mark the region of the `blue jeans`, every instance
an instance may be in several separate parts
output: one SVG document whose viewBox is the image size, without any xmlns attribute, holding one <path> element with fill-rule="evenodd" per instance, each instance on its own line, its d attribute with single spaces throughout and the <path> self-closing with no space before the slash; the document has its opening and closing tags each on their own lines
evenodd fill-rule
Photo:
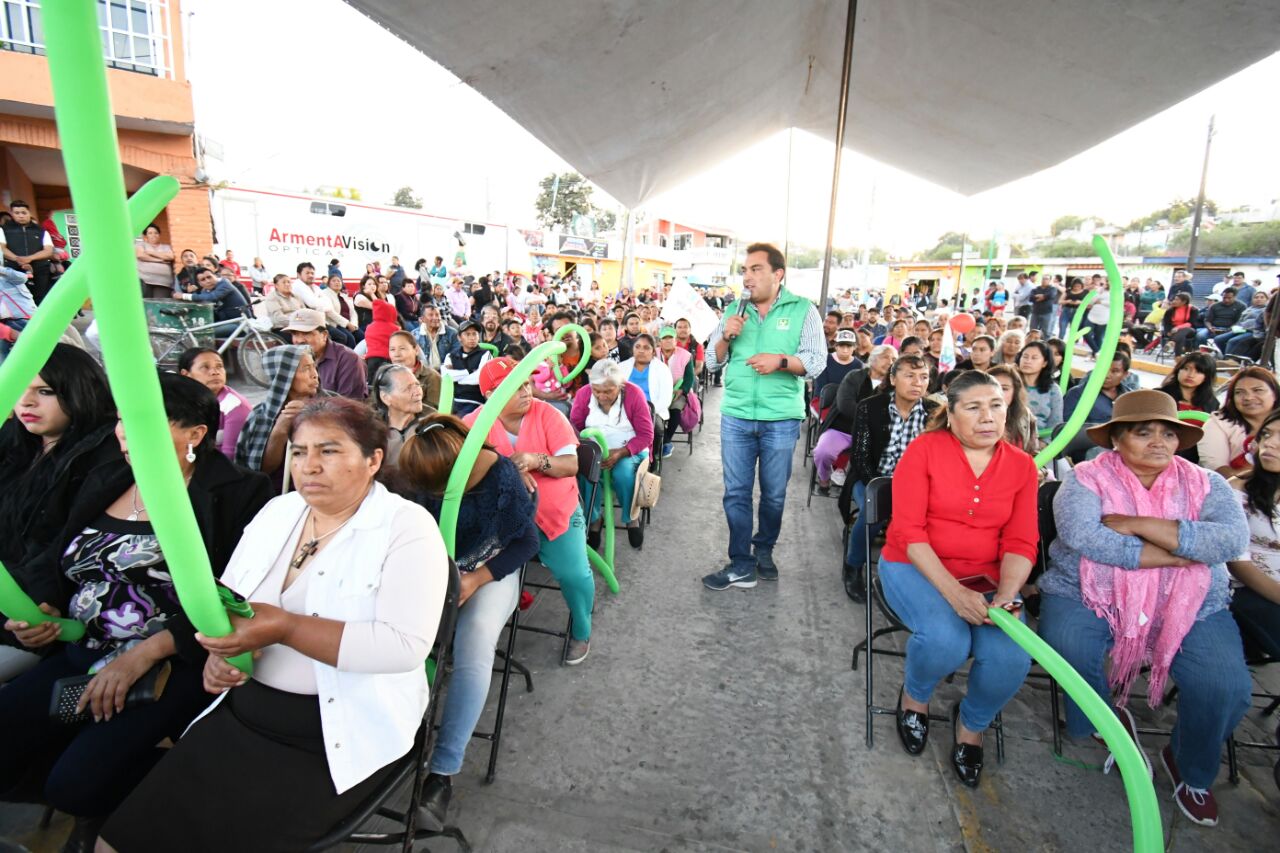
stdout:
<svg viewBox="0 0 1280 853">
<path fill-rule="evenodd" d="M 1089 331 L 1085 338 L 1087 344 L 1094 355 L 1096 355 L 1101 346 L 1107 327 L 1106 323 L 1099 324 L 1086 321 L 1089 327 Z"/>
<path fill-rule="evenodd" d="M 729 529 L 729 558 L 734 571 L 751 574 L 757 568 L 753 552 L 771 554 L 779 534 L 794 450 L 800 434 L 801 420 L 757 421 L 738 418 L 722 414 L 721 448 L 724 488 L 723 505 Z M 754 537 L 752 507 L 757 465 L 759 469 L 760 490 L 761 494 L 757 528 Z"/>
<path fill-rule="evenodd" d="M 933 584 L 911 564 L 882 560 L 879 564 L 879 573 L 886 600 L 912 633 L 906 648 L 904 689 L 907 695 L 919 702 L 928 702 L 939 682 L 960 668 L 969 657 L 975 659 L 968 676 L 968 691 L 960 706 L 960 718 L 966 730 L 983 732 L 1023 684 L 1031 665 L 1031 657 L 1000 629 L 991 625 L 971 625 L 960 617 Z"/>
<path fill-rule="evenodd" d="M 1057 336 L 1065 341 L 1069 327 L 1072 321 L 1076 309 L 1068 308 L 1062 308 L 1059 312 L 1058 320 L 1057 324 L 1058 332 Z"/>
<path fill-rule="evenodd" d="M 474 731 L 487 699 L 491 680 L 496 646 L 503 627 L 518 603 L 521 575 L 517 570 L 503 578 L 480 586 L 459 611 L 453 644 L 453 666 L 444 703 L 439 735 L 431 759 L 430 772 L 446 775 L 456 775 L 462 768 L 465 750 Z"/>
<path fill-rule="evenodd" d="M 1177 696 L 1177 719 L 1169 745 L 1184 782 L 1191 787 L 1209 789 L 1218 775 L 1223 744 L 1250 706 L 1251 677 L 1245 663 L 1239 631 L 1229 611 L 1224 609 L 1194 623 L 1172 663 L 1171 676 L 1179 688 Z M 1104 700 L 1111 701 L 1111 692 L 1104 669 L 1104 659 L 1114 643 L 1109 624 L 1078 600 L 1042 594 L 1039 634 L 1070 663 Z M 1097 729 L 1069 697 L 1066 704 L 1067 732 L 1073 737 L 1084 737 Z"/>
<path fill-rule="evenodd" d="M 595 587 L 593 576 L 586 553 L 586 522 L 581 507 L 575 507 L 568 529 L 556 539 L 550 539 L 543 530 L 539 530 L 540 549 L 538 559 L 552 574 L 561 585 L 561 590 L 572 619 L 571 634 L 574 639 L 585 641 L 590 639 Z"/>
<path fill-rule="evenodd" d="M 859 511 L 850 533 L 845 560 L 846 565 L 855 566 L 865 565 L 868 539 L 877 535 L 884 529 L 883 523 L 877 524 L 874 530 L 869 530 L 865 520 L 865 502 L 866 484 L 861 481 L 856 481 L 853 486 L 853 499 Z"/>
<path fill-rule="evenodd" d="M 639 455 L 623 457 L 611 468 L 613 490 L 621 509 L 622 525 L 631 523 L 630 510 L 635 488 L 636 471 L 641 460 L 648 457 L 648 450 L 644 450 Z M 603 508 L 603 484 L 596 490 L 594 505 L 592 509 L 591 524 L 601 520 Z M 584 494 L 589 491 L 589 484 L 580 476 L 579 481 L 579 489 Z"/>
</svg>

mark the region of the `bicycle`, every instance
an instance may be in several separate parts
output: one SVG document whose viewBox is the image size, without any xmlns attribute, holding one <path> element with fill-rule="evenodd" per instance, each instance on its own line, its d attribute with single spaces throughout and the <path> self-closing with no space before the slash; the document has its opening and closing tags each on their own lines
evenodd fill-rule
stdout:
<svg viewBox="0 0 1280 853">
<path fill-rule="evenodd" d="M 197 336 L 211 334 L 218 338 L 227 335 L 217 348 L 219 355 L 224 357 L 227 350 L 235 344 L 236 367 L 250 381 L 263 388 L 269 387 L 269 379 L 262 365 L 262 357 L 269 349 L 288 343 L 271 331 L 269 323 L 252 316 L 248 307 L 242 308 L 243 316 L 238 319 L 196 324 L 188 323 L 188 315 L 194 306 L 176 306 L 172 308 L 161 308 L 158 313 L 175 319 L 182 328 L 151 327 L 147 329 L 156 366 L 174 371 L 180 354 L 188 348 L 203 345 Z"/>
</svg>

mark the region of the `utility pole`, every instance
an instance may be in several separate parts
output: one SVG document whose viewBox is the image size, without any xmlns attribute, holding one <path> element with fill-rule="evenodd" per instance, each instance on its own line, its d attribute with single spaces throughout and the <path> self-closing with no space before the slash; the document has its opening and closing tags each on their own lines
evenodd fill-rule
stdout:
<svg viewBox="0 0 1280 853">
<path fill-rule="evenodd" d="M 1216 116 L 1211 115 L 1208 127 L 1202 173 L 1197 201 L 1194 211 L 1186 267 L 1187 280 L 1191 280 L 1194 274 L 1196 253 L 1206 191 L 1207 173 L 1209 167 L 1211 143 L 1215 132 L 1214 128 Z"/>
<path fill-rule="evenodd" d="M 848 107 L 849 91 L 857 9 L 857 0 L 849 0 L 846 15 L 846 27 L 840 90 L 836 122 L 835 147 L 829 216 L 820 294 L 818 305 L 820 315 L 826 311 L 830 279 L 839 182 Z"/>
</svg>

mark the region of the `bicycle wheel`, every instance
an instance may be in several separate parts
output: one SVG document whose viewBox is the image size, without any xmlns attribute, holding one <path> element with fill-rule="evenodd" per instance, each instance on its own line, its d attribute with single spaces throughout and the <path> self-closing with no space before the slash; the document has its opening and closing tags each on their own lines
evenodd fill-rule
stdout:
<svg viewBox="0 0 1280 853">
<path fill-rule="evenodd" d="M 184 348 L 183 343 L 183 337 L 181 333 L 162 329 L 150 329 L 149 333 L 151 348 L 156 365 L 161 368 L 169 370 L 175 370 L 180 356 Z"/>
<path fill-rule="evenodd" d="M 243 376 L 258 386 L 265 388 L 269 387 L 269 378 L 262 363 L 262 357 L 268 350 L 284 344 L 283 340 L 277 336 L 269 334 L 252 334 L 237 342 L 236 357 L 238 369 Z"/>
</svg>

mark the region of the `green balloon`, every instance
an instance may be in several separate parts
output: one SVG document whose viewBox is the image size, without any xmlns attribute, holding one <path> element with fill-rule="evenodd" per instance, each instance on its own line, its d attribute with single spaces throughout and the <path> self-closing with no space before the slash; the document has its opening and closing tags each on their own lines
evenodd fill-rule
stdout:
<svg viewBox="0 0 1280 853">
<path fill-rule="evenodd" d="M 486 350 L 495 358 L 500 357 L 500 352 L 497 346 L 491 343 L 483 342 L 478 343 L 479 348 Z"/>
<path fill-rule="evenodd" d="M 1135 851 L 1139 853 L 1162 853 L 1164 848 L 1162 827 L 1157 799 L 1144 762 L 1136 746 L 1112 709 L 1061 655 L 1011 613 L 999 607 L 991 607 L 988 612 L 989 618 L 1047 671 L 1090 719 L 1116 759 L 1129 801 Z"/>
<path fill-rule="evenodd" d="M 1177 416 L 1180 420 L 1196 421 L 1201 423 L 1206 422 L 1210 419 L 1210 414 L 1196 410 L 1180 411 Z"/>
<path fill-rule="evenodd" d="M 1096 296 L 1096 291 L 1091 290 L 1087 292 L 1083 300 L 1074 313 L 1065 342 L 1063 364 L 1061 365 L 1060 390 L 1063 394 L 1067 391 L 1071 375 L 1070 368 L 1076 342 L 1086 334 L 1088 330 L 1082 331 L 1078 330 L 1082 321 L 1086 315 L 1089 307 Z"/>
<path fill-rule="evenodd" d="M 89 295 L 89 273 L 93 256 L 85 254 L 59 279 L 28 324 L 9 355 L 0 367 L 0 411 L 11 411 L 28 383 L 45 364 L 61 336 Z M 133 230 L 139 233 L 175 197 L 180 188 L 178 181 L 170 176 L 159 176 L 148 181 L 127 203 Z M 0 612 L 16 621 L 39 624 L 50 620 L 27 595 L 0 562 Z M 75 619 L 53 619 L 64 627 L 59 638 L 72 643 L 84 635 L 84 625 Z"/>
<path fill-rule="evenodd" d="M 455 388 L 452 378 L 448 373 L 442 370 L 441 373 L 441 387 L 438 407 L 437 411 L 441 413 L 448 414 L 452 413 Z"/>
<path fill-rule="evenodd" d="M 552 372 L 554 376 L 562 386 L 567 384 L 579 375 L 586 366 L 591 348 L 591 343 L 589 335 L 585 328 L 579 325 L 570 323 L 560 328 L 553 337 L 553 341 L 560 341 L 566 334 L 577 333 L 582 343 L 581 355 L 577 364 L 567 376 L 561 374 L 559 361 L 551 361 Z"/>
<path fill-rule="evenodd" d="M 613 487 L 611 470 L 602 470 L 601 475 L 602 503 L 602 522 L 603 528 L 602 543 L 603 553 L 598 553 L 588 546 L 587 551 L 589 560 L 606 581 L 612 593 L 617 594 L 619 589 L 615 571 L 615 547 L 616 533 L 613 509 Z M 600 448 L 602 455 L 607 456 L 609 451 L 606 439 L 602 431 L 597 428 L 587 428 L 580 433 L 581 439 L 595 441 Z"/>
<path fill-rule="evenodd" d="M 42 9 L 56 117 L 66 171 L 87 255 L 77 263 L 88 265 L 89 286 L 102 339 L 104 363 L 131 452 L 131 464 L 183 609 L 199 631 L 210 636 L 226 636 L 232 629 L 218 591 L 175 454 L 150 347 L 148 330 L 137 278 L 133 231 L 125 202 L 126 194 L 104 64 L 96 8 L 89 3 L 48 3 Z M 243 671 L 252 671 L 251 655 L 245 654 L 230 661 Z"/>
<path fill-rule="evenodd" d="M 1123 323 L 1123 284 L 1121 275 L 1106 242 L 1099 236 L 1094 236 L 1093 247 L 1102 260 L 1108 275 L 1110 300 L 1109 307 L 1109 320 L 1104 338 L 1095 360 L 1095 369 L 1089 374 L 1080 398 L 1071 416 L 1066 422 L 1056 438 L 1037 454 L 1034 459 L 1037 469 L 1048 464 L 1076 435 L 1084 424 L 1099 393 L 1114 355 Z M 1064 374 L 1066 362 L 1064 355 Z"/>
</svg>

